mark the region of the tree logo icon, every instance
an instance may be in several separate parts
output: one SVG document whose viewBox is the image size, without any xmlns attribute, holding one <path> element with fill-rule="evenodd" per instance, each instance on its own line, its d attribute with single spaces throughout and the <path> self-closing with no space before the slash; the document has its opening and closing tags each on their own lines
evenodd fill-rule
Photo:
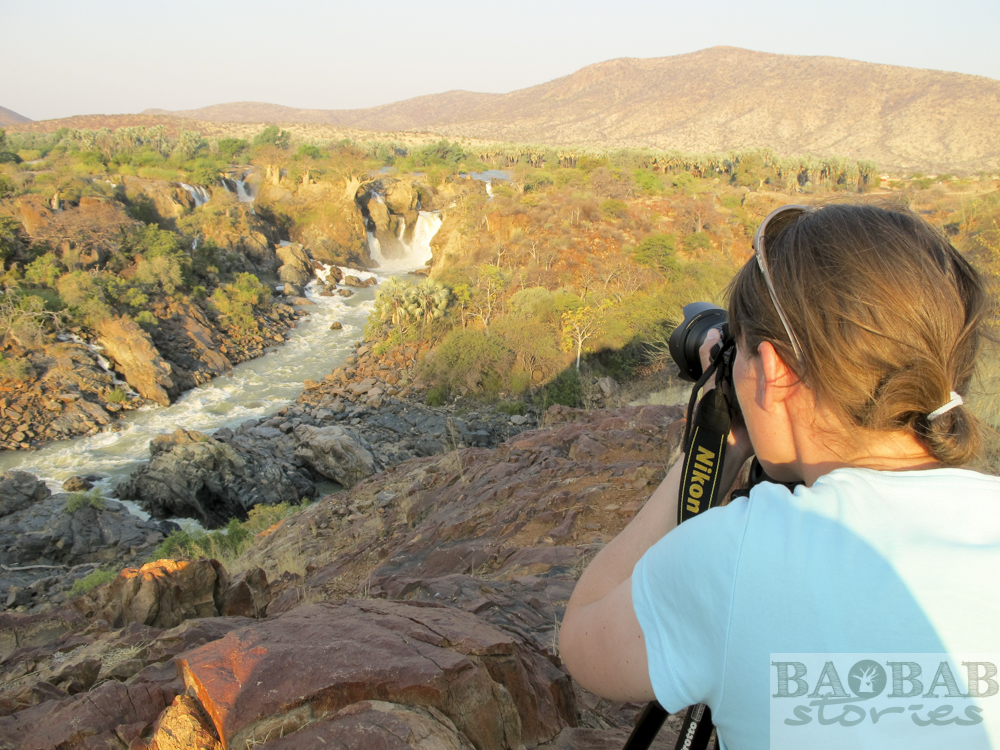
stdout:
<svg viewBox="0 0 1000 750">
<path fill-rule="evenodd" d="M 848 684 L 850 688 L 859 698 L 868 699 L 878 696 L 885 689 L 887 682 L 887 675 L 883 667 L 875 661 L 869 660 L 861 660 L 852 666 L 848 675 Z"/>
</svg>

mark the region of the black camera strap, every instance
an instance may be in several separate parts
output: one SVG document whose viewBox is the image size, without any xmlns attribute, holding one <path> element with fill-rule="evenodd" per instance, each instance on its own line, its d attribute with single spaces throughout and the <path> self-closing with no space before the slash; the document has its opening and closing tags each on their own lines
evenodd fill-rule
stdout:
<svg viewBox="0 0 1000 750">
<path fill-rule="evenodd" d="M 694 385 L 688 407 L 684 441 L 685 457 L 680 486 L 678 509 L 678 524 L 683 522 L 718 504 L 725 489 L 721 484 L 727 442 L 731 427 L 730 405 L 721 387 L 712 388 L 698 403 L 697 395 L 715 372 L 721 357 L 716 356 Z M 674 750 L 706 750 L 712 733 L 711 711 L 707 705 L 700 704 L 687 708 Z M 647 706 L 622 750 L 647 750 L 667 717 L 667 712 L 654 700 Z"/>
</svg>

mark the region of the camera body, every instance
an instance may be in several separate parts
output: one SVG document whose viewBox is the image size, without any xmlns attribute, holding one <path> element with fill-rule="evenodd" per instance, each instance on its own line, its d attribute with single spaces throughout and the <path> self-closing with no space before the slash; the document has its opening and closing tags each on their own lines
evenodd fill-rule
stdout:
<svg viewBox="0 0 1000 750">
<path fill-rule="evenodd" d="M 680 379 L 695 383 L 703 374 L 700 350 L 709 331 L 714 329 L 720 332 L 720 343 L 712 350 L 712 361 L 717 364 L 716 376 L 718 385 L 728 392 L 732 392 L 732 370 L 735 357 L 735 343 L 729 330 L 726 311 L 721 307 L 705 302 L 694 302 L 683 306 L 684 320 L 672 333 L 669 340 L 669 350 L 672 358 L 680 370 Z"/>
</svg>

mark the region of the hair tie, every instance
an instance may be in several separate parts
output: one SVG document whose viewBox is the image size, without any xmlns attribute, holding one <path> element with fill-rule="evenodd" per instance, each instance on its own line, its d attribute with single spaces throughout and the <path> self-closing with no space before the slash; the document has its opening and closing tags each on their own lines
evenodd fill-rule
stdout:
<svg viewBox="0 0 1000 750">
<path fill-rule="evenodd" d="M 927 415 L 927 420 L 932 421 L 955 408 L 964 404 L 964 401 L 960 394 L 954 391 L 950 391 L 950 401 Z"/>
</svg>

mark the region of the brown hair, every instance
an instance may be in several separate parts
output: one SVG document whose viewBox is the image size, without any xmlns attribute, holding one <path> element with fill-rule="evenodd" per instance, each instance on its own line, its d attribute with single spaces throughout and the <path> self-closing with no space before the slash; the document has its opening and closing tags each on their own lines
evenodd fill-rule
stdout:
<svg viewBox="0 0 1000 750">
<path fill-rule="evenodd" d="M 802 361 L 797 360 L 755 260 L 750 258 L 729 287 L 729 322 L 734 337 L 753 354 L 762 341 L 771 342 L 785 363 L 812 389 L 819 403 L 831 409 L 844 425 L 879 431 L 910 430 L 925 446 L 931 455 L 946 466 L 963 465 L 980 452 L 983 440 L 977 419 L 962 405 L 930 421 L 926 416 L 949 401 L 951 390 L 966 395 L 980 348 L 989 301 L 977 272 L 940 233 L 911 212 L 865 205 L 836 204 L 799 214 L 767 238 L 764 251 L 778 300 L 802 349 Z"/>
</svg>

